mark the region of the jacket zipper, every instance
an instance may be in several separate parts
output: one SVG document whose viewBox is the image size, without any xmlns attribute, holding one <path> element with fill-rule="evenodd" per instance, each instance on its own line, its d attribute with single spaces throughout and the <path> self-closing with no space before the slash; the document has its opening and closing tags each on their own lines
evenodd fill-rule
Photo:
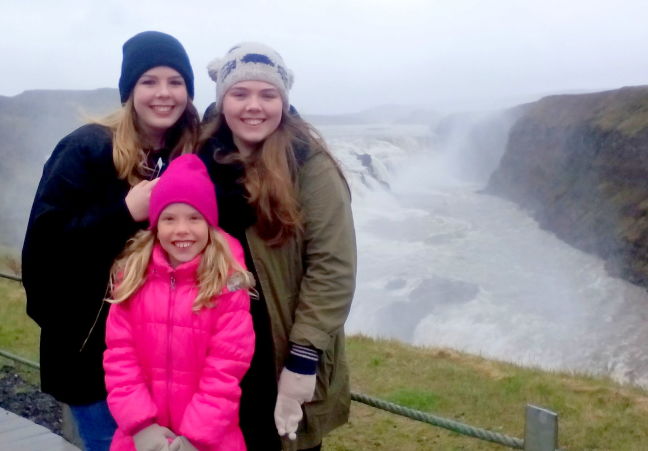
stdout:
<svg viewBox="0 0 648 451">
<path fill-rule="evenodd" d="M 97 324 L 101 314 L 103 307 L 106 302 L 105 300 L 102 300 L 101 304 L 94 321 L 90 329 L 79 350 L 79 352 L 82 352 L 86 345 L 93 331 Z"/>
<path fill-rule="evenodd" d="M 283 364 L 277 361 L 279 357 L 276 348 L 275 338 L 273 330 L 272 317 L 269 304 L 265 295 L 263 300 L 267 314 L 268 324 L 267 324 L 270 335 L 270 345 L 272 350 L 273 360 L 273 366 L 278 379 Z M 263 282 L 265 279 L 265 274 L 262 274 L 263 270 L 263 266 L 260 265 L 253 248 L 253 240 L 250 239 L 251 234 L 248 227 L 245 231 L 245 237 L 249 249 L 252 262 L 256 271 L 258 280 L 257 281 L 263 293 L 268 293 L 264 289 Z M 259 293 L 255 290 L 257 299 L 261 301 Z"/>
<path fill-rule="evenodd" d="M 176 282 L 174 274 L 170 274 L 170 286 L 167 319 L 167 369 L 166 373 L 167 383 L 167 414 L 169 418 L 169 422 L 171 422 L 171 403 L 170 401 L 171 397 L 170 386 L 171 384 L 170 375 L 172 371 L 172 354 L 171 350 L 172 336 L 172 326 L 173 322 L 172 320 L 173 306 L 175 299 L 175 284 Z"/>
</svg>

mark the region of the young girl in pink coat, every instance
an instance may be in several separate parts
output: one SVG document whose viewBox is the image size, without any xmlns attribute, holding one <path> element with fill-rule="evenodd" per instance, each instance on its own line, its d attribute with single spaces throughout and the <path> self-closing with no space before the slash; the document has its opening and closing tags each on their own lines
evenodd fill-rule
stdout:
<svg viewBox="0 0 648 451">
<path fill-rule="evenodd" d="M 164 451 L 169 450 L 246 450 L 238 423 L 240 391 L 239 383 L 249 366 L 253 352 L 254 335 L 249 308 L 249 291 L 254 283 L 251 276 L 245 269 L 243 251 L 238 241 L 219 229 L 215 191 L 203 164 L 195 155 L 183 155 L 172 162 L 152 191 L 149 210 L 150 229 L 139 232 L 130 242 L 113 266 L 111 307 L 107 323 L 104 363 L 109 407 L 118 425 L 110 450 Z"/>
</svg>

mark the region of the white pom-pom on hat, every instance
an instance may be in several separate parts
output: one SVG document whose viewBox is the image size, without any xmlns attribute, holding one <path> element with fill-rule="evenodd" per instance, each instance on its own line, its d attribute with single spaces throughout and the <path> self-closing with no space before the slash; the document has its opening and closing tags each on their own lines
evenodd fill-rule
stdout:
<svg viewBox="0 0 648 451">
<path fill-rule="evenodd" d="M 219 70 L 221 65 L 222 59 L 220 58 L 214 58 L 207 66 L 208 73 L 211 79 L 215 82 L 217 81 L 218 73 Z"/>
</svg>

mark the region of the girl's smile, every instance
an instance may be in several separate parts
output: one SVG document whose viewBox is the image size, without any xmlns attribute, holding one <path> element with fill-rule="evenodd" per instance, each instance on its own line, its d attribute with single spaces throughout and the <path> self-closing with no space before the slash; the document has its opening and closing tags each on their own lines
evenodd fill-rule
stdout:
<svg viewBox="0 0 648 451">
<path fill-rule="evenodd" d="M 156 145 L 164 144 L 160 142 L 168 129 L 174 126 L 185 110 L 188 102 L 188 95 L 186 86 L 183 78 L 176 70 L 165 66 L 159 66 L 146 71 L 138 80 L 133 91 L 133 102 L 139 125 L 142 129 Z"/>
<path fill-rule="evenodd" d="M 208 224 L 200 212 L 190 205 L 183 203 L 174 203 L 167 206 L 160 215 L 157 226 L 157 237 L 162 247 L 167 254 L 171 266 L 175 267 L 181 264 L 192 260 L 203 251 L 208 242 Z"/>
<path fill-rule="evenodd" d="M 283 111 L 283 101 L 279 90 L 272 84 L 261 81 L 243 81 L 233 85 L 226 93 L 223 100 L 223 114 L 227 123 L 231 130 L 238 150 L 244 154 L 250 153 L 258 148 L 268 136 L 272 134 L 279 126 Z"/>
</svg>

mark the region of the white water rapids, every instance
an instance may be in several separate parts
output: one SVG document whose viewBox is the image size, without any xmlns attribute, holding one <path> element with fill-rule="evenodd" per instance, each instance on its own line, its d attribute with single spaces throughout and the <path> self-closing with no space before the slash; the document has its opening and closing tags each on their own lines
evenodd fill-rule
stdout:
<svg viewBox="0 0 648 451">
<path fill-rule="evenodd" d="M 346 127 L 320 127 L 336 156 L 341 160 L 352 184 L 359 258 L 357 289 L 347 327 L 348 332 L 380 337 L 393 337 L 417 345 L 446 347 L 529 366 L 608 375 L 619 381 L 648 386 L 648 354 L 642 349 L 648 345 L 648 294 L 644 289 L 608 275 L 601 260 L 574 248 L 541 229 L 527 213 L 509 201 L 479 193 L 497 160 L 476 177 L 474 171 L 465 171 L 465 160 L 470 154 L 458 155 L 450 148 L 436 148 L 429 128 L 421 126 L 350 126 Z"/>
</svg>

